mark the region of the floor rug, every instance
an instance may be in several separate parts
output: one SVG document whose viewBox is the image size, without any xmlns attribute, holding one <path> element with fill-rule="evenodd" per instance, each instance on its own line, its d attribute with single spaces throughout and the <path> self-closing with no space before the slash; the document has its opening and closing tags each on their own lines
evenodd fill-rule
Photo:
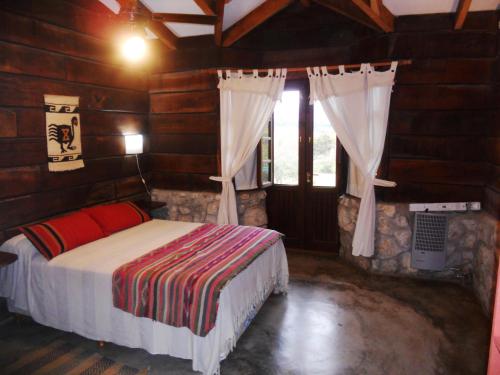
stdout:
<svg viewBox="0 0 500 375">
<path fill-rule="evenodd" d="M 73 345 L 61 340 L 56 340 L 51 343 L 41 348 L 21 356 L 1 370 L 2 374 L 9 375 L 19 374 L 20 375 L 34 374 L 39 375 L 48 374 L 85 375 L 143 375 L 147 374 L 147 370 L 139 370 L 112 360 L 82 347 Z"/>
</svg>

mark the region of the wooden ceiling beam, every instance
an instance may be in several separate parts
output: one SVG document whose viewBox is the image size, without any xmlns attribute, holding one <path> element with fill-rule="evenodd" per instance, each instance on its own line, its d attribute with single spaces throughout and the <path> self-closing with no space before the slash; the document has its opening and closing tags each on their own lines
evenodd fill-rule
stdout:
<svg viewBox="0 0 500 375">
<path fill-rule="evenodd" d="M 175 22 L 179 23 L 200 24 L 213 25 L 218 21 L 216 16 L 203 15 L 191 14 L 165 13 L 152 13 L 152 20 L 157 20 L 163 22 Z"/>
<path fill-rule="evenodd" d="M 230 46 L 241 38 L 278 12 L 291 4 L 295 0 L 267 0 L 224 32 L 223 39 L 223 46 Z"/>
<path fill-rule="evenodd" d="M 462 29 L 464 23 L 468 13 L 472 0 L 460 0 L 460 1 L 457 8 L 456 16 L 454 25 L 454 29 L 457 30 Z"/>
<path fill-rule="evenodd" d="M 203 11 L 205 15 L 214 16 L 216 15 L 212 8 L 209 4 L 208 0 L 194 0 L 195 2 L 202 11 Z"/>
<path fill-rule="evenodd" d="M 177 49 L 177 45 L 178 37 L 165 26 L 161 21 L 153 20 L 151 11 L 139 0 L 117 0 L 121 7 L 120 12 L 124 8 L 130 8 L 137 7 L 137 9 L 144 17 L 146 21 L 145 25 L 151 30 L 164 45 L 170 49 Z"/>
<path fill-rule="evenodd" d="M 151 21 L 148 23 L 148 27 L 165 46 L 171 49 L 177 49 L 178 37 L 171 31 L 160 21 Z"/>
<path fill-rule="evenodd" d="M 178 37 L 161 22 L 162 21 L 153 20 L 151 11 L 147 7 L 143 5 L 141 1 L 136 1 L 140 11 L 144 14 L 146 18 L 150 20 L 147 24 L 147 26 L 157 37 L 165 46 L 171 49 L 177 49 Z"/>
<path fill-rule="evenodd" d="M 394 31 L 394 17 L 390 11 L 383 5 L 382 0 L 369 0 L 369 4 L 364 0 L 311 0 L 316 3 L 330 9 L 355 21 L 378 31 L 382 30 L 386 32 Z"/>
<path fill-rule="evenodd" d="M 381 0 L 370 0 L 370 5 L 363 0 L 352 0 L 353 3 L 375 23 L 379 27 L 386 32 L 394 32 L 394 17 L 390 11 L 386 8 Z"/>
<path fill-rule="evenodd" d="M 216 0 L 216 7 L 217 21 L 214 28 L 214 32 L 215 44 L 218 46 L 222 46 L 223 29 L 224 7 L 225 9 L 226 0 Z"/>
</svg>

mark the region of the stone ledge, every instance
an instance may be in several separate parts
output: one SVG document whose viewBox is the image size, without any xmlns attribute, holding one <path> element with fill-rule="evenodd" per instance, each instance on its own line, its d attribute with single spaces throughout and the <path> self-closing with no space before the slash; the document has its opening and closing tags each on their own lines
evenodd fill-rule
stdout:
<svg viewBox="0 0 500 375">
<path fill-rule="evenodd" d="M 189 222 L 216 223 L 220 199 L 220 194 L 211 192 L 182 191 L 178 190 L 153 189 L 152 194 L 152 200 L 166 202 L 166 207 L 156 211 L 155 217 L 171 220 Z M 254 190 L 237 192 L 237 206 L 240 225 L 267 227 L 268 221 L 266 210 L 266 192 L 263 190 Z"/>
</svg>

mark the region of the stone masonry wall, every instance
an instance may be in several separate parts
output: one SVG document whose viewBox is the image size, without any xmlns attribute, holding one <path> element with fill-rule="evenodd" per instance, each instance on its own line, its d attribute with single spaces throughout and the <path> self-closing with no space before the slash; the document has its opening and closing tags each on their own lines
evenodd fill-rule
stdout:
<svg viewBox="0 0 500 375">
<path fill-rule="evenodd" d="M 352 255 L 352 239 L 359 209 L 359 199 L 349 196 L 343 196 L 339 198 L 338 213 L 341 246 L 340 251 L 341 257 L 370 272 L 393 275 L 401 275 L 424 278 L 451 280 L 467 279 L 471 278 L 474 291 L 481 303 L 484 310 L 487 314 L 491 313 L 493 296 L 495 284 L 495 243 L 496 221 L 488 214 L 481 212 L 450 213 L 448 224 L 448 237 L 446 249 L 447 260 L 445 270 L 441 271 L 432 271 L 418 270 L 411 267 L 411 251 L 414 214 L 409 212 L 409 204 L 377 202 L 375 246 L 375 255 L 369 258 L 360 256 L 356 257 Z"/>
<path fill-rule="evenodd" d="M 152 194 L 152 200 L 166 202 L 166 207 L 155 211 L 155 217 L 171 220 L 190 222 L 207 222 L 216 223 L 220 199 L 220 195 L 212 192 L 199 192 L 157 189 L 153 189 Z M 242 225 L 267 227 L 268 222 L 265 203 L 266 199 L 266 193 L 264 190 L 237 192 L 237 199 L 239 222 Z"/>
</svg>

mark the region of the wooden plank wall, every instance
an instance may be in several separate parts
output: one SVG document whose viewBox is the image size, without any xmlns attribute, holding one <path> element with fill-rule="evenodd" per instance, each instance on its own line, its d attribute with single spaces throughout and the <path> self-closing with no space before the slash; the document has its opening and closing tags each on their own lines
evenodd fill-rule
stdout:
<svg viewBox="0 0 500 375">
<path fill-rule="evenodd" d="M 399 70 L 392 100 L 389 128 L 384 164 L 388 178 L 398 181 L 398 187 L 384 191 L 384 198 L 399 201 L 448 201 L 473 200 L 485 202 L 485 187 L 492 175 L 491 160 L 494 150 L 499 148 L 499 114 L 498 99 L 493 81 L 496 57 L 498 53 L 497 38 L 497 15 L 490 13 L 471 13 L 462 32 L 454 32 L 449 29 L 448 18 L 430 17 L 404 17 L 398 20 L 397 27 L 398 33 L 392 41 L 390 56 L 400 58 L 413 58 L 413 64 Z"/>
<path fill-rule="evenodd" d="M 486 209 L 500 219 L 500 114 L 500 35 L 497 35 L 499 49 L 497 51 L 497 55 L 494 72 L 493 84 L 495 85 L 496 95 L 495 103 L 497 107 L 494 130 L 491 134 L 491 137 L 486 149 L 489 156 L 488 158 L 491 164 L 492 172 L 486 186 L 484 198 Z M 498 223 L 497 242 L 500 248 L 500 222 Z"/>
<path fill-rule="evenodd" d="M 134 197 L 144 191 L 137 174 L 135 157 L 125 155 L 123 133 L 146 133 L 149 98 L 147 92 L 147 75 L 143 72 L 137 73 L 117 66 L 108 40 L 102 39 L 106 32 L 110 32 L 113 22 L 106 13 L 97 13 L 88 4 L 58 0 L 22 1 L 7 1 L 0 2 L 0 240 L 13 233 L 10 229 L 22 224 L 96 203 Z M 83 154 L 86 167 L 72 172 L 48 173 L 43 102 L 44 93 L 80 96 Z"/>
<path fill-rule="evenodd" d="M 342 62 L 380 61 L 390 59 L 413 59 L 413 65 L 399 68 L 392 98 L 388 132 L 380 175 L 398 182 L 397 189 L 377 189 L 379 198 L 403 202 L 461 201 L 466 200 L 482 201 L 491 212 L 498 212 L 498 183 L 490 183 L 494 175 L 498 175 L 498 159 L 500 143 L 498 80 L 498 12 L 470 13 L 462 31 L 452 31 L 453 18 L 447 15 L 411 16 L 398 18 L 395 33 L 365 38 L 348 49 L 331 47 L 321 49 L 267 52 L 264 56 L 262 65 L 273 66 L 279 65 L 292 66 L 332 64 Z"/>
<path fill-rule="evenodd" d="M 256 34 L 244 38 L 231 49 L 226 49 L 225 57 L 231 52 L 230 64 L 220 55 L 219 50 L 206 48 L 198 52 L 194 49 L 173 52 L 157 67 L 158 71 L 176 71 L 221 66 L 236 66 L 287 67 L 410 58 L 414 64 L 399 69 L 392 99 L 388 133 L 380 176 L 398 181 L 398 187 L 394 189 L 378 189 L 377 193 L 380 199 L 409 202 L 456 201 L 465 200 L 481 201 L 492 212 L 498 212 L 499 203 L 498 160 L 500 141 L 499 137 L 498 52 L 498 12 L 475 12 L 469 14 L 462 31 L 453 31 L 453 15 L 444 14 L 400 17 L 396 24 L 396 32 L 365 37 L 350 45 L 339 46 L 328 38 L 320 38 L 326 44 L 321 48 L 298 49 L 293 39 L 280 43 L 280 50 L 255 51 L 255 47 L 273 38 L 277 31 L 272 26 L 274 17 L 256 31 L 262 43 L 255 43 Z M 199 93 L 184 93 L 197 78 L 185 87 L 174 87 L 168 95 L 172 100 L 171 107 L 189 97 L 199 101 Z M 295 18 L 286 14 L 287 22 L 307 23 L 298 12 Z M 156 163 L 154 167 L 169 171 L 168 160 Z M 185 173 L 189 173 L 192 167 L 182 167 L 182 178 L 190 183 Z M 307 32 L 307 27 L 303 27 L 303 38 L 312 37 Z M 180 74 L 188 82 L 190 73 Z M 152 95 L 152 108 L 167 104 L 155 104 Z M 252 48 L 254 57 L 249 59 Z M 184 136 L 183 142 L 190 143 Z M 193 136 L 192 142 L 199 142 Z"/>
<path fill-rule="evenodd" d="M 96 2 L 76 0 L 5 0 L 0 3 L 0 167 L 0 240 L 10 234 L 15 226 L 96 203 L 134 197 L 143 192 L 137 173 L 134 157 L 124 155 L 123 133 L 151 134 L 151 144 L 146 143 L 146 151 L 151 153 L 142 159 L 146 172 L 151 171 L 153 187 L 218 191 L 221 184 L 208 180 L 209 175 L 219 174 L 219 100 L 215 75 L 202 69 L 218 66 L 296 66 L 380 60 L 391 58 L 412 58 L 414 65 L 399 69 L 392 103 L 388 135 L 381 171 L 382 176 L 399 181 L 396 189 L 380 189 L 379 195 L 386 200 L 406 201 L 480 200 L 496 216 L 500 208 L 500 122 L 498 13 L 470 13 L 463 31 L 452 31 L 452 18 L 443 15 L 400 17 L 396 33 L 367 37 L 354 45 L 297 50 L 291 43 L 288 49 L 258 53 L 249 49 L 226 49 L 210 48 L 173 52 L 163 55 L 157 71 L 147 82 L 147 73 L 128 70 L 118 65 L 109 38 L 115 27 L 112 15 Z M 45 93 L 81 96 L 83 147 L 86 167 L 80 170 L 54 174 L 47 171 L 43 98 Z"/>
<path fill-rule="evenodd" d="M 215 74 L 202 70 L 196 70 L 174 73 L 159 73 L 150 75 L 150 115 L 149 119 L 151 143 L 151 150 L 152 182 L 154 187 L 174 189 L 216 191 L 220 189 L 220 183 L 209 180 L 209 176 L 218 174 L 219 165 L 218 160 L 219 125 L 219 94 L 217 88 L 217 78 Z"/>
</svg>

